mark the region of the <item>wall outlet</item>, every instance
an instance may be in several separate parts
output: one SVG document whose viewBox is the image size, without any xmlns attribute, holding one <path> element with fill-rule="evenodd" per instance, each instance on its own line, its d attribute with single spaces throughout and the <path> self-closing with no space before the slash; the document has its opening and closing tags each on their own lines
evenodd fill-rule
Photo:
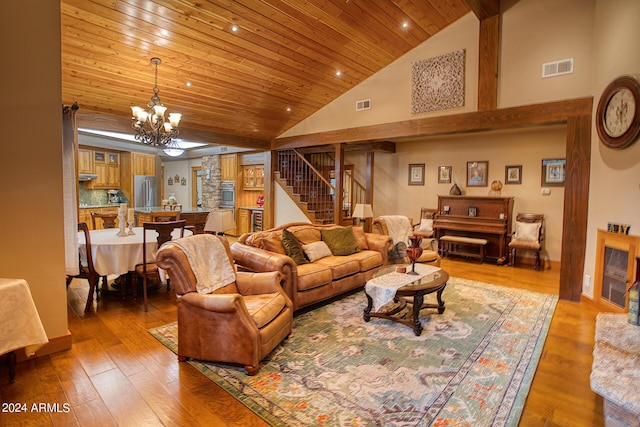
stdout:
<svg viewBox="0 0 640 427">
<path fill-rule="evenodd" d="M 550 195 L 551 191 L 549 188 L 544 188 L 541 190 L 541 194 L 544 195 Z"/>
</svg>

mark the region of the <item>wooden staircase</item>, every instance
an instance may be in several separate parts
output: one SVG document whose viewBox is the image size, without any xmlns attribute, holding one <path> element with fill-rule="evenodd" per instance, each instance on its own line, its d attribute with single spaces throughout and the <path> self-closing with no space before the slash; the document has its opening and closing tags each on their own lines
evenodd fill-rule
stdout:
<svg viewBox="0 0 640 427">
<path fill-rule="evenodd" d="M 274 178 L 294 201 L 312 223 L 334 223 L 334 188 L 329 180 L 322 174 L 301 154 L 295 150 L 283 150 L 278 152 L 277 170 L 274 171 Z"/>
</svg>

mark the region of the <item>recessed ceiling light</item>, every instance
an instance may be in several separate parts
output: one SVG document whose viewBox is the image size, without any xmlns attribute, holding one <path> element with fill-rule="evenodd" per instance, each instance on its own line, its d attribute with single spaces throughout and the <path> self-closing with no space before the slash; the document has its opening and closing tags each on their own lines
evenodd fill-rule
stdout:
<svg viewBox="0 0 640 427">
<path fill-rule="evenodd" d="M 192 86 L 192 82 L 188 81 L 184 84 L 188 87 L 191 87 Z"/>
<path fill-rule="evenodd" d="M 287 107 L 286 110 L 287 112 L 291 112 L 292 111 L 291 107 Z"/>
<path fill-rule="evenodd" d="M 335 75 L 339 77 L 340 76 L 342 75 L 342 72 L 339 70 L 338 69 L 335 73 Z"/>
<path fill-rule="evenodd" d="M 239 26 L 235 24 L 231 25 L 231 31 L 233 32 L 237 32 L 239 30 Z"/>
<path fill-rule="evenodd" d="M 409 23 L 407 22 L 403 22 L 401 26 L 403 30 L 404 29 L 408 29 L 409 25 Z"/>
</svg>

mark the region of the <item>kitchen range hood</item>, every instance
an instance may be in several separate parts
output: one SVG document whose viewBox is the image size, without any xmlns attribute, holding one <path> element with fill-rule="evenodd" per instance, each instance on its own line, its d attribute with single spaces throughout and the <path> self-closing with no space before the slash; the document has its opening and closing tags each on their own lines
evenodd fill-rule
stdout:
<svg viewBox="0 0 640 427">
<path fill-rule="evenodd" d="M 97 179 L 97 175 L 95 174 L 90 174 L 80 173 L 82 174 L 78 174 L 78 180 L 81 182 L 85 181 L 89 181 Z"/>
</svg>

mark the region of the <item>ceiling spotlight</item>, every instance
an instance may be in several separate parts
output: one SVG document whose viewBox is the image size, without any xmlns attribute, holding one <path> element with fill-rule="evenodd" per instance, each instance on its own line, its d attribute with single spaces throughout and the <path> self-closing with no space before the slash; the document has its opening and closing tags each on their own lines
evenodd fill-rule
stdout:
<svg viewBox="0 0 640 427">
<path fill-rule="evenodd" d="M 402 29 L 407 29 L 409 26 L 408 22 L 403 22 L 401 26 L 402 26 Z"/>
<path fill-rule="evenodd" d="M 342 72 L 339 70 L 338 69 L 335 73 L 335 75 L 339 77 L 340 76 L 342 75 Z"/>
<path fill-rule="evenodd" d="M 231 31 L 233 32 L 237 32 L 239 30 L 239 26 L 237 24 L 233 24 L 232 26 L 231 24 Z"/>
<path fill-rule="evenodd" d="M 292 108 L 291 110 L 291 107 L 287 107 L 286 110 L 287 112 L 291 112 Z"/>
<path fill-rule="evenodd" d="M 191 87 L 192 86 L 192 82 L 188 81 L 185 83 L 187 87 Z"/>
</svg>

